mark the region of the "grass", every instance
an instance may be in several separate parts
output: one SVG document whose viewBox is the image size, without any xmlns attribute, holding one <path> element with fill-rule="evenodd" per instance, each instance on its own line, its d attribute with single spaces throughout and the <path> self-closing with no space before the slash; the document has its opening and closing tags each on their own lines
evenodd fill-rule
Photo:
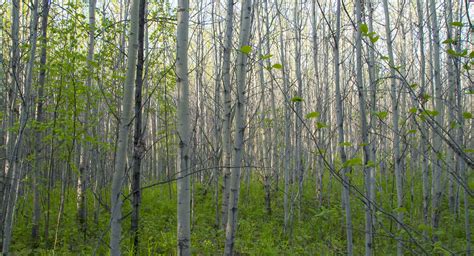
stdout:
<svg viewBox="0 0 474 256">
<path fill-rule="evenodd" d="M 268 217 L 265 208 L 263 184 L 259 181 L 253 179 L 249 187 L 242 183 L 238 217 L 239 221 L 235 250 L 241 255 L 344 255 L 346 246 L 344 217 L 340 200 L 340 185 L 333 180 L 330 187 L 329 177 L 325 177 L 323 205 L 320 206 L 315 194 L 315 181 L 310 178 L 306 180 L 300 211 L 294 208 L 291 228 L 285 233 L 283 229 L 283 197 L 281 185 L 280 190 L 272 192 L 272 215 Z M 94 203 L 92 193 L 88 191 L 88 229 L 85 239 L 76 222 L 75 194 L 73 189 L 67 190 L 64 213 L 58 229 L 56 229 L 59 204 L 59 188 L 52 191 L 50 230 L 47 238 L 43 235 L 38 249 L 32 249 L 30 240 L 32 200 L 28 193 L 19 199 L 13 237 L 12 249 L 16 255 L 90 255 L 94 252 L 98 255 L 108 255 L 108 227 L 109 212 L 101 206 L 97 221 L 94 221 Z M 172 184 L 170 193 L 168 184 L 143 190 L 140 218 L 140 255 L 176 255 L 176 188 Z M 410 231 L 420 247 L 421 246 L 429 253 L 449 254 L 442 246 L 449 249 L 452 253 L 461 254 L 465 246 L 464 217 L 462 200 L 460 215 L 449 212 L 445 198 L 442 205 L 442 228 L 435 230 L 423 223 L 421 212 L 421 181 L 419 176 L 414 176 L 413 200 L 412 202 L 408 186 L 405 193 L 404 222 L 414 230 Z M 226 234 L 215 226 L 215 211 L 214 188 L 195 183 L 193 187 L 192 236 L 193 255 L 221 255 Z M 396 245 L 393 235 L 399 235 L 408 241 L 409 235 L 405 232 L 397 233 L 396 223 L 379 211 L 375 214 L 377 220 L 375 242 L 375 255 L 396 255 Z M 364 251 L 364 205 L 352 195 L 351 200 L 353 224 L 354 246 L 354 255 L 361 255 Z M 381 188 L 377 193 L 377 200 L 384 209 L 393 209 L 395 197 L 390 178 L 387 184 L 378 184 Z M 132 255 L 130 228 L 130 218 L 126 217 L 123 223 L 122 249 L 124 255 Z M 356 171 L 351 175 L 353 185 L 362 187 L 362 173 Z M 420 236 L 423 231 L 428 235 L 436 233 L 441 240 L 437 244 Z M 410 249 L 417 249 L 417 244 L 408 242 L 405 252 L 410 256 Z M 123 212 L 124 217 L 131 211 L 130 202 L 125 202 Z M 42 206 L 43 214 L 41 230 L 44 230 L 46 211 L 44 202 Z M 108 194 L 102 196 L 108 199 Z"/>
</svg>

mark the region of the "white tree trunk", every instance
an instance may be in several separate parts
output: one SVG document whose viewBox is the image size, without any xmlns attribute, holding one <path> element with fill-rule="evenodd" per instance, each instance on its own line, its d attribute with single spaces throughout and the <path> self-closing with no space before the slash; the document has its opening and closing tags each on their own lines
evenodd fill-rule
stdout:
<svg viewBox="0 0 474 256">
<path fill-rule="evenodd" d="M 394 61 L 394 54 L 393 54 L 389 13 L 387 0 L 383 1 L 385 20 L 385 30 L 386 36 L 390 70 L 391 74 L 391 100 L 392 108 L 393 150 L 393 157 L 396 188 L 397 198 L 397 209 L 399 210 L 396 216 L 398 221 L 397 224 L 397 229 L 400 230 L 401 228 L 401 224 L 399 224 L 403 222 L 403 214 L 400 210 L 403 206 L 402 176 L 400 162 L 400 150 L 399 119 L 398 99 L 397 95 L 396 80 L 396 73 Z M 403 255 L 403 245 L 401 241 L 400 237 L 398 237 L 397 242 L 397 255 Z"/>
<path fill-rule="evenodd" d="M 430 4 L 431 26 L 433 39 L 434 85 L 435 94 L 434 101 L 434 106 L 438 114 L 434 118 L 436 123 L 434 127 L 433 137 L 434 162 L 432 176 L 432 217 L 432 224 L 434 231 L 439 227 L 440 215 L 440 203 L 442 194 L 441 181 L 443 161 L 442 156 L 442 140 L 439 134 L 441 134 L 439 126 L 443 126 L 444 106 L 443 107 L 442 96 L 443 94 L 442 89 L 440 69 L 440 43 L 436 7 L 436 0 L 431 0 Z M 433 239 L 437 240 L 436 234 Z"/>
<path fill-rule="evenodd" d="M 131 123 L 131 112 L 134 95 L 135 80 L 138 43 L 138 20 L 139 0 L 132 0 L 131 15 L 131 24 L 129 34 L 129 42 L 127 52 L 127 70 L 122 101 L 122 113 L 120 118 L 118 139 L 117 144 L 117 150 L 115 158 L 115 165 L 112 183 L 111 200 L 111 218 L 110 223 L 111 227 L 110 242 L 110 252 L 112 256 L 116 256 L 121 255 L 120 243 L 122 230 L 121 228 L 122 214 L 121 210 L 122 206 L 121 192 L 125 177 L 126 160 L 128 144 L 129 130 Z"/>
<path fill-rule="evenodd" d="M 190 218 L 191 214 L 190 201 L 190 155 L 189 156 L 190 138 L 189 86 L 188 69 L 188 40 L 189 18 L 189 0 L 178 0 L 178 25 L 177 29 L 176 70 L 178 93 L 178 105 L 177 109 L 178 125 L 178 135 L 179 143 L 177 171 L 178 175 L 177 187 L 178 191 L 178 200 L 177 227 L 178 255 L 191 255 L 191 245 Z"/>
<path fill-rule="evenodd" d="M 233 14 L 234 10 L 233 7 L 234 3 L 233 0 L 227 0 L 226 5 L 226 13 L 225 30 L 223 54 L 222 72 L 224 96 L 224 107 L 223 140 L 223 155 L 224 159 L 223 178 L 222 205 L 222 225 L 224 229 L 227 223 L 227 219 L 230 188 L 230 176 L 231 168 L 230 170 L 232 152 L 231 141 L 231 118 L 232 120 L 231 111 L 231 93 L 232 89 L 231 86 L 230 59 L 232 47 L 233 27 Z"/>
<path fill-rule="evenodd" d="M 346 162 L 347 159 L 345 149 L 342 145 L 345 141 L 344 137 L 343 114 L 343 104 L 340 86 L 340 78 L 339 47 L 341 26 L 340 22 L 341 8 L 341 4 L 340 0 L 337 0 L 336 19 L 336 30 L 334 48 L 335 85 L 336 109 L 336 115 L 338 138 L 338 143 L 339 151 L 342 163 Z M 346 233 L 347 255 L 353 255 L 352 227 L 351 210 L 349 198 L 350 195 L 349 190 L 349 180 L 346 174 L 349 168 L 343 168 L 341 171 L 343 180 L 342 201 L 345 212 L 346 222 Z"/>
<path fill-rule="evenodd" d="M 230 185 L 231 185 L 226 233 L 226 240 L 225 244 L 224 255 L 233 255 L 233 252 L 235 240 L 235 235 L 237 227 L 237 222 L 238 204 L 240 188 L 240 172 L 244 146 L 245 118 L 245 94 L 247 59 L 247 53 L 239 52 L 237 60 L 237 71 L 236 75 L 237 87 L 237 102 L 235 119 L 236 133 L 234 147 L 234 152 L 233 167 Z M 241 20 L 240 29 L 239 47 L 248 46 L 249 42 L 251 25 L 252 5 L 252 0 L 245 0 L 242 4 Z"/>
<path fill-rule="evenodd" d="M 30 22 L 30 38 L 29 42 L 30 46 L 29 59 L 27 64 L 25 85 L 24 86 L 24 91 L 21 98 L 20 120 L 18 133 L 15 142 L 10 161 L 11 164 L 8 171 L 12 173 L 10 184 L 10 190 L 8 194 L 9 199 L 6 206 L 7 210 L 5 215 L 2 253 L 7 256 L 10 252 L 10 246 L 12 235 L 16 203 L 18 190 L 20 183 L 22 168 L 21 157 L 24 145 L 24 138 L 23 138 L 26 128 L 27 122 L 30 117 L 30 106 L 32 105 L 31 90 L 33 78 L 33 72 L 35 61 L 37 41 L 38 9 L 38 0 L 34 0 L 32 7 L 32 16 Z M 15 6 L 20 2 L 13 4 L 13 12 L 19 11 L 19 6 Z M 13 23 L 19 22 L 19 20 L 14 20 Z M 13 14 L 15 19 L 17 14 Z"/>
</svg>

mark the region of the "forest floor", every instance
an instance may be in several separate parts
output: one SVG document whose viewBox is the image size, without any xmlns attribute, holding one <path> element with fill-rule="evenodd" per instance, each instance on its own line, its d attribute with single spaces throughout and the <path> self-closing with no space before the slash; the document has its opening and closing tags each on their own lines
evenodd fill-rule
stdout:
<svg viewBox="0 0 474 256">
<path fill-rule="evenodd" d="M 254 180 L 248 184 L 242 183 L 238 217 L 239 221 L 236 242 L 236 251 L 241 255 L 344 255 L 346 249 L 344 216 L 341 207 L 340 184 L 326 177 L 321 206 L 316 195 L 315 181 L 310 179 L 306 181 L 300 210 L 296 201 L 293 205 L 293 215 L 291 227 L 284 233 L 283 189 L 272 190 L 272 209 L 270 217 L 265 207 L 265 195 L 262 182 Z M 33 250 L 30 243 L 32 206 L 28 197 L 20 197 L 14 230 L 12 249 L 16 255 L 107 255 L 109 212 L 102 205 L 99 212 L 94 214 L 93 195 L 89 190 L 88 197 L 88 218 L 86 234 L 80 231 L 76 218 L 75 190 L 70 189 L 66 192 L 64 210 L 58 227 L 58 214 L 60 203 L 60 189 L 54 189 L 51 194 L 48 240 L 43 238 L 38 248 Z M 446 200 L 443 200 L 441 226 L 440 230 L 432 230 L 430 226 L 423 223 L 421 204 L 421 187 L 407 188 L 405 195 L 406 208 L 395 210 L 404 213 L 409 232 L 402 232 L 397 234 L 407 241 L 406 255 L 411 255 L 410 248 L 423 249 L 429 254 L 449 254 L 461 255 L 465 247 L 464 214 L 462 199 L 459 214 L 450 213 Z M 174 184 L 166 184 L 143 190 L 140 217 L 140 255 L 176 255 L 176 189 Z M 192 255 L 222 255 L 225 235 L 221 229 L 216 228 L 215 188 L 195 183 L 193 187 L 192 230 Z M 375 214 L 377 221 L 374 248 L 374 255 L 396 255 L 396 223 L 385 213 L 378 211 Z M 364 251 L 364 204 L 353 195 L 351 200 L 354 242 L 354 255 L 362 255 Z M 382 189 L 377 191 L 377 199 L 383 209 L 394 209 L 396 202 L 391 180 L 379 184 Z M 124 255 L 132 255 L 130 227 L 130 201 L 125 201 L 123 213 L 124 219 L 122 245 Z M 46 193 L 42 193 L 43 199 L 43 214 L 41 230 L 45 231 L 45 219 L 47 215 Z M 362 189 L 362 175 L 353 175 L 351 183 Z M 436 233 L 439 238 L 439 243 L 423 238 L 423 233 L 428 235 Z M 109 195 L 104 189 L 102 197 L 108 199 Z M 421 184 L 421 181 L 412 181 L 411 184 Z M 415 240 L 410 242 L 410 234 Z M 463 198 L 461 191 L 459 198 Z"/>
</svg>

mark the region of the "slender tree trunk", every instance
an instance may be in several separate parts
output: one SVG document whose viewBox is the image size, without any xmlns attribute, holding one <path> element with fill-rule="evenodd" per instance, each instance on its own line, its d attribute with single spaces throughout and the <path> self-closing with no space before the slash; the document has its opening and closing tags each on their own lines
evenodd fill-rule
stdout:
<svg viewBox="0 0 474 256">
<path fill-rule="evenodd" d="M 220 95 L 222 74 L 221 71 L 222 64 L 221 63 L 221 59 L 222 48 L 219 42 L 220 42 L 222 38 L 221 33 L 221 29 L 217 22 L 216 16 L 221 14 L 220 2 L 215 2 L 212 6 L 212 15 L 213 25 L 212 29 L 213 35 L 213 41 L 215 49 L 214 52 L 214 70 L 215 74 L 214 87 L 214 95 L 215 99 L 214 104 L 214 164 L 215 167 L 214 170 L 213 175 L 215 186 L 214 197 L 215 195 L 215 227 L 218 228 L 223 226 L 220 221 L 219 196 L 219 165 L 221 162 L 221 124 L 221 99 Z"/>
<path fill-rule="evenodd" d="M 443 126 L 444 107 L 442 97 L 443 93 L 442 88 L 440 69 L 440 43 L 436 7 L 436 0 L 430 0 L 431 30 L 432 28 L 433 44 L 434 80 L 434 88 L 435 92 L 434 103 L 435 108 L 438 113 L 434 118 L 436 123 L 433 129 L 439 132 L 433 132 L 433 148 L 435 155 L 432 178 L 432 216 L 431 214 L 433 230 L 435 230 L 439 227 L 440 215 L 440 205 L 442 193 L 441 181 L 443 161 L 442 156 L 442 140 L 440 134 L 441 132 L 439 126 Z M 437 240 L 437 236 L 433 235 L 434 240 Z"/>
<path fill-rule="evenodd" d="M 177 58 L 176 63 L 176 75 L 178 91 L 178 105 L 177 109 L 179 146 L 178 155 L 177 175 L 178 179 L 177 183 L 178 189 L 177 237 L 178 243 L 178 255 L 191 255 L 190 213 L 191 215 L 190 202 L 190 159 L 189 151 L 190 145 L 190 132 L 189 91 L 188 66 L 188 39 L 189 17 L 189 4 L 188 0 L 179 0 L 178 5 L 177 49 L 176 54 Z"/>
<path fill-rule="evenodd" d="M 27 122 L 30 116 L 30 107 L 32 103 L 31 94 L 31 90 L 33 78 L 33 70 L 35 61 L 37 41 L 38 9 L 38 0 L 34 0 L 32 7 L 32 16 L 30 22 L 30 38 L 29 42 L 30 46 L 29 58 L 27 66 L 24 90 L 21 99 L 20 120 L 20 124 L 12 154 L 10 170 L 12 173 L 11 185 L 9 193 L 9 200 L 8 202 L 4 225 L 4 235 L 2 253 L 5 254 L 9 254 L 14 220 L 14 216 L 18 191 L 20 183 L 22 168 L 21 159 L 24 148 L 24 140 L 23 136 L 25 135 Z"/>
<path fill-rule="evenodd" d="M 145 0 L 140 0 L 139 5 L 138 45 L 137 64 L 135 87 L 135 115 L 134 119 L 135 123 L 133 156 L 132 185 L 132 203 L 131 228 L 133 249 L 134 255 L 139 255 L 139 218 L 141 199 L 140 177 L 141 175 L 141 163 L 145 149 L 145 143 L 143 139 L 142 122 L 142 94 L 143 78 L 144 56 L 144 43 L 145 21 L 146 17 L 145 8 Z"/>
<path fill-rule="evenodd" d="M 337 0 L 336 19 L 336 30 L 334 48 L 333 47 L 334 55 L 335 79 L 336 114 L 337 127 L 338 135 L 338 139 L 339 153 L 341 158 L 341 162 L 345 163 L 347 160 L 345 149 L 343 146 L 344 141 L 345 141 L 344 137 L 343 114 L 343 104 L 341 91 L 340 86 L 340 74 L 339 51 L 340 36 L 341 26 L 340 21 L 341 17 L 341 4 L 340 0 Z M 346 174 L 349 170 L 345 167 L 341 170 L 342 176 L 343 185 L 342 196 L 342 202 L 344 207 L 346 220 L 346 233 L 347 255 L 353 255 L 352 226 L 351 212 L 350 201 L 349 184 L 349 180 Z"/>
<path fill-rule="evenodd" d="M 39 190 L 38 186 L 40 185 L 39 179 L 40 179 L 43 167 L 43 137 L 43 132 L 37 127 L 35 134 L 35 165 L 34 169 L 33 196 L 33 203 L 34 207 L 32 221 L 32 244 L 35 249 L 39 244 L 39 226 L 41 211 L 39 194 Z M 41 45 L 40 68 L 38 86 L 36 113 L 36 121 L 39 125 L 44 122 L 43 110 L 44 92 L 46 73 L 47 43 L 47 31 L 49 10 L 50 8 L 48 0 L 42 0 L 42 12 L 41 35 Z"/>
<path fill-rule="evenodd" d="M 403 199 L 402 176 L 400 162 L 401 161 L 400 150 L 399 117 L 398 100 L 398 96 L 396 85 L 396 73 L 394 61 L 394 56 L 392 48 L 392 44 L 390 22 L 388 4 L 387 0 L 384 0 L 383 3 L 384 7 L 385 23 L 386 36 L 390 70 L 391 72 L 391 100 L 392 108 L 393 150 L 393 154 L 394 170 L 396 183 L 397 203 L 397 207 L 398 211 L 396 215 L 398 221 L 397 224 L 397 229 L 400 230 L 401 228 L 401 224 L 399 224 L 403 222 L 403 214 L 401 210 L 403 206 Z M 403 244 L 399 236 L 397 239 L 397 255 L 403 255 Z"/>
<path fill-rule="evenodd" d="M 233 27 L 233 14 L 234 10 L 233 7 L 234 3 L 233 0 L 226 0 L 226 10 L 225 32 L 223 53 L 222 72 L 224 96 L 224 107 L 223 140 L 223 155 L 224 159 L 223 178 L 222 207 L 222 225 L 225 230 L 225 228 L 227 221 L 230 187 L 230 176 L 231 168 L 230 170 L 232 152 L 231 151 L 231 111 L 231 95 L 232 87 L 231 89 L 230 59 L 232 47 Z"/>
<path fill-rule="evenodd" d="M 127 71 L 124 86 L 124 91 L 121 105 L 122 107 L 122 112 L 120 118 L 118 139 L 117 142 L 117 150 L 115 156 L 115 165 L 112 183 L 111 200 L 111 216 L 110 223 L 111 227 L 110 244 L 110 252 L 112 256 L 116 256 L 121 255 L 120 243 L 121 237 L 122 205 L 121 192 L 125 177 L 125 171 L 126 165 L 125 161 L 127 153 L 128 139 L 128 134 L 131 117 L 131 111 L 133 98 L 135 77 L 136 73 L 137 52 L 138 44 L 138 22 L 139 0 L 132 0 L 131 17 L 131 24 L 129 34 L 129 41 L 127 53 Z"/>
<path fill-rule="evenodd" d="M 289 213 L 290 205 L 289 195 L 290 169 L 290 160 L 291 140 L 290 136 L 291 126 L 290 105 L 289 90 L 289 82 L 287 69 L 289 65 L 282 65 L 281 72 L 283 79 L 283 94 L 285 104 L 284 109 L 285 122 L 284 135 L 285 139 L 284 156 L 284 191 L 283 195 L 284 219 L 284 231 L 288 233 L 290 216 L 290 211 Z M 279 33 L 280 53 L 280 61 L 282 64 L 286 63 L 286 49 L 284 41 L 284 31 L 282 25 L 282 15 L 278 9 Z M 277 7 L 279 8 L 277 3 Z"/>
<path fill-rule="evenodd" d="M 303 101 L 295 101 L 296 114 L 295 141 L 295 148 L 296 166 L 295 171 L 298 178 L 298 213 L 300 213 L 302 197 L 303 189 L 303 183 L 304 171 L 302 151 L 302 121 Z M 301 9 L 300 2 L 297 0 L 294 9 L 295 37 L 295 72 L 297 84 L 297 97 L 303 97 L 303 83 L 301 71 L 301 36 L 302 30 L 301 26 L 302 22 L 300 19 Z M 298 214 L 298 218 L 301 218 L 300 214 Z"/>
<path fill-rule="evenodd" d="M 364 86 L 363 77 L 362 47 L 362 30 L 359 28 L 356 35 L 356 67 L 357 85 L 359 100 L 360 115 L 362 144 L 363 145 L 364 165 L 363 169 L 364 171 L 365 195 L 366 199 L 365 214 L 366 221 L 365 226 L 365 255 L 368 256 L 372 255 L 373 246 L 372 221 L 371 196 L 372 192 L 371 179 L 371 174 L 373 171 L 371 165 L 368 131 L 368 126 L 366 112 L 366 94 Z M 356 20 L 357 24 L 362 24 L 362 1 L 358 0 L 356 3 Z"/>
<path fill-rule="evenodd" d="M 5 224 L 7 212 L 10 201 L 10 192 L 13 170 L 12 165 L 15 141 L 15 135 L 13 127 L 14 127 L 15 123 L 17 109 L 16 108 L 16 100 L 18 92 L 18 88 L 20 88 L 20 76 L 19 72 L 20 50 L 19 40 L 20 10 L 20 5 L 21 1 L 15 0 L 12 3 L 11 39 L 12 43 L 11 48 L 10 71 L 10 87 L 7 93 L 7 113 L 8 117 L 6 138 L 5 141 L 6 147 L 5 176 L 5 184 L 2 193 L 2 201 L 1 216 L 0 220 L 2 224 L 2 247 L 5 242 Z"/>
<path fill-rule="evenodd" d="M 235 242 L 235 235 L 237 227 L 237 222 L 238 204 L 240 188 L 240 172 L 244 146 L 245 118 L 245 107 L 246 101 L 245 96 L 247 59 L 247 54 L 243 52 L 239 52 L 237 60 L 237 71 L 236 75 L 237 87 L 237 98 L 235 120 L 236 132 L 234 148 L 233 170 L 231 176 L 231 186 L 229 202 L 228 217 L 226 232 L 226 240 L 225 244 L 224 255 L 233 255 L 233 251 Z M 252 0 L 245 0 L 242 4 L 239 45 L 240 49 L 245 46 L 249 45 L 251 25 L 252 7 Z"/>
<path fill-rule="evenodd" d="M 429 222 L 429 199 L 430 195 L 429 184 L 429 170 L 428 161 L 429 161 L 427 145 L 429 144 L 428 130 L 425 122 L 421 122 L 420 126 L 420 131 L 422 135 L 420 142 L 421 146 L 422 160 L 421 168 L 422 176 L 422 209 L 423 221 L 426 226 Z M 425 56 L 424 29 L 423 22 L 424 24 L 423 6 L 421 0 L 417 0 L 417 5 L 418 23 L 419 33 L 420 55 L 420 72 L 419 76 L 421 92 L 419 93 L 423 96 L 425 94 L 426 86 L 426 65 Z M 420 107 L 423 107 L 423 101 L 422 104 Z"/>
</svg>

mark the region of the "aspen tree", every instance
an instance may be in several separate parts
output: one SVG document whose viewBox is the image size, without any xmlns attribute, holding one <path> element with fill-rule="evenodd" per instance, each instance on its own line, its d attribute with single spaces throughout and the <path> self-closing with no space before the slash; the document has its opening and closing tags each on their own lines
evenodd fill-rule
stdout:
<svg viewBox="0 0 474 256">
<path fill-rule="evenodd" d="M 143 136 L 144 136 L 144 132 L 142 128 L 142 90 L 143 84 L 144 54 L 145 21 L 146 17 L 145 8 L 145 0 L 140 0 L 139 5 L 138 43 L 137 64 L 135 83 L 135 103 L 134 130 L 132 176 L 132 182 L 131 186 L 132 194 L 132 204 L 131 229 L 134 255 L 139 255 L 139 230 L 141 195 L 140 181 L 141 173 L 142 159 L 145 152 L 145 148 Z"/>
<path fill-rule="evenodd" d="M 39 182 L 41 175 L 41 171 L 43 168 L 42 154 L 44 149 L 44 145 L 42 145 L 43 133 L 38 127 L 35 132 L 35 160 L 33 190 L 33 203 L 34 207 L 32 221 L 32 239 L 33 247 L 37 247 L 39 244 L 39 226 L 41 210 L 39 192 Z M 50 6 L 48 0 L 42 0 L 41 27 L 41 43 L 40 64 L 40 68 L 38 82 L 38 87 L 36 109 L 36 121 L 39 125 L 44 122 L 43 103 L 46 72 L 47 44 L 47 36 L 48 18 Z"/>
<path fill-rule="evenodd" d="M 238 203 L 240 190 L 240 174 L 242 162 L 244 146 L 245 116 L 246 101 L 245 97 L 247 58 L 250 36 L 252 9 L 252 0 L 245 0 L 242 4 L 239 45 L 240 51 L 237 56 L 237 71 L 236 75 L 237 87 L 237 96 L 235 120 L 236 134 L 234 144 L 234 152 L 233 167 L 230 185 L 231 185 L 229 201 L 228 217 L 226 231 L 226 238 L 224 251 L 224 255 L 233 255 L 233 251 L 235 242 L 235 237 L 237 226 Z"/>
<path fill-rule="evenodd" d="M 396 70 L 392 44 L 390 23 L 390 19 L 387 0 L 383 0 L 385 23 L 385 29 L 389 62 L 390 71 L 391 77 L 390 81 L 391 85 L 392 123 L 393 147 L 393 156 L 395 179 L 397 198 L 397 209 L 400 210 L 396 213 L 397 219 L 397 229 L 400 230 L 403 219 L 403 213 L 401 210 L 403 206 L 402 172 L 400 162 L 401 161 L 400 152 L 399 115 L 398 96 L 396 81 Z M 403 246 L 400 236 L 397 239 L 397 255 L 403 255 Z"/>
<path fill-rule="evenodd" d="M 227 221 L 230 187 L 230 169 L 232 152 L 231 129 L 231 123 L 232 115 L 231 103 L 232 99 L 231 94 L 232 89 L 231 86 L 230 60 L 232 47 L 233 29 L 233 24 L 234 0 L 226 0 L 226 7 L 225 29 L 222 64 L 222 79 L 224 95 L 224 114 L 223 133 L 222 137 L 223 141 L 223 155 L 224 159 L 223 178 L 222 205 L 222 223 L 224 230 L 227 223 Z"/>
<path fill-rule="evenodd" d="M 15 211 L 20 181 L 22 174 L 22 153 L 26 145 L 24 136 L 27 128 L 27 123 L 31 113 L 30 108 L 32 104 L 31 91 L 33 80 L 33 73 L 34 69 L 37 43 L 38 8 L 38 0 L 34 0 L 32 7 L 32 16 L 30 22 L 30 33 L 29 42 L 30 46 L 29 57 L 26 70 L 26 76 L 23 94 L 22 92 L 18 132 L 15 141 L 10 161 L 11 165 L 9 167 L 8 171 L 12 173 L 10 183 L 10 190 L 8 194 L 7 208 L 5 216 L 2 252 L 5 256 L 10 253 L 10 243 L 11 243 Z M 19 11 L 15 5 L 20 3 L 13 3 L 13 12 Z M 14 19 L 13 24 L 20 21 Z M 16 14 L 13 14 L 15 19 Z"/>
<path fill-rule="evenodd" d="M 347 159 L 345 149 L 343 145 L 344 141 L 344 127 L 343 123 L 344 119 L 343 114 L 344 113 L 343 104 L 340 86 L 340 74 L 339 51 L 340 42 L 341 22 L 341 4 L 340 0 L 336 0 L 336 30 L 334 38 L 335 41 L 333 50 L 334 52 L 335 84 L 336 110 L 336 116 L 338 136 L 338 144 L 340 156 L 342 163 L 346 163 Z M 343 186 L 342 195 L 342 201 L 345 212 L 346 224 L 346 233 L 347 255 L 353 255 L 352 226 L 351 209 L 350 205 L 349 180 L 346 174 L 349 170 L 346 166 L 341 170 Z"/>
<path fill-rule="evenodd" d="M 190 159 L 190 132 L 189 91 L 188 64 L 188 40 L 189 18 L 189 0 L 179 0 L 178 3 L 177 23 L 178 21 L 177 33 L 176 64 L 176 78 L 178 90 L 178 104 L 177 108 L 179 149 L 178 154 L 177 174 L 178 179 L 177 184 L 178 195 L 177 206 L 177 243 L 178 255 L 191 255 L 191 245 L 190 222 L 191 213 L 190 204 Z"/>
<path fill-rule="evenodd" d="M 110 223 L 111 227 L 110 240 L 110 254 L 113 256 L 117 256 L 121 255 L 120 243 L 122 230 L 121 226 L 122 218 L 122 206 L 123 202 L 121 197 L 121 193 L 125 177 L 126 160 L 128 144 L 128 134 L 130 126 L 132 103 L 134 95 L 134 86 L 136 71 L 138 40 L 138 28 L 139 0 L 132 0 L 130 29 L 129 34 L 129 40 L 127 52 L 127 71 L 124 86 L 124 91 L 121 105 L 122 109 L 119 125 L 119 131 L 117 143 L 117 149 L 115 159 L 115 165 L 112 183 L 111 200 L 111 212 Z"/>
</svg>

